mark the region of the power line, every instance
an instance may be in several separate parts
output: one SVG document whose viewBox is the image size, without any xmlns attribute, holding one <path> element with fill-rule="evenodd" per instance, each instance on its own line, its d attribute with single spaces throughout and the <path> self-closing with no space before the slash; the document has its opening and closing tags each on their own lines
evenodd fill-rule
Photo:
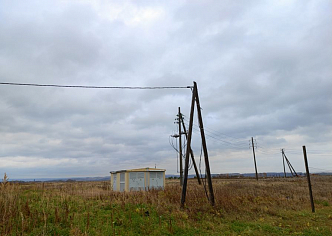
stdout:
<svg viewBox="0 0 332 236">
<path fill-rule="evenodd" d="M 96 86 L 76 85 L 65 85 L 49 84 L 45 84 L 25 83 L 14 83 L 4 82 L 0 82 L 0 85 L 22 86 L 44 87 L 48 87 L 65 88 L 76 88 L 95 89 L 133 89 L 131 90 L 138 89 L 185 89 L 192 88 L 192 86 L 162 86 L 152 87 L 150 86 L 146 87 L 142 86 L 138 87 L 134 86 Z"/>
<path fill-rule="evenodd" d="M 222 142 L 223 145 L 227 145 L 231 147 L 230 148 L 237 150 L 243 150 L 248 149 L 243 147 L 238 147 L 231 144 L 225 143 L 225 141 L 219 139 L 212 136 L 208 134 L 205 134 L 207 139 L 211 138 L 218 141 Z M 196 134 L 200 134 L 200 131 L 194 127 L 193 128 L 193 132 L 198 133 Z"/>
<path fill-rule="evenodd" d="M 219 135 L 225 136 L 232 139 L 236 140 L 238 141 L 232 141 L 233 143 L 240 142 L 245 142 L 246 140 L 247 139 L 233 137 L 229 135 L 222 133 L 218 131 L 216 131 L 208 127 L 205 127 L 205 131 L 212 133 L 217 136 L 221 136 Z M 188 121 L 183 114 L 184 118 L 184 121 L 185 119 L 187 123 Z M 194 125 L 198 127 L 198 125 L 194 124 Z"/>
<path fill-rule="evenodd" d="M 228 146 L 236 150 L 244 150 L 248 148 L 241 139 L 232 137 L 223 133 L 215 131 L 210 128 L 205 127 L 206 134 L 205 134 L 208 139 L 211 138 L 215 140 L 223 143 L 223 144 Z M 257 146 L 257 152 L 267 155 L 275 155 L 280 153 L 280 149 L 278 148 L 270 148 L 262 147 L 261 145 Z M 329 156 L 332 155 L 332 154 L 328 153 L 316 153 L 322 150 L 312 150 L 307 152 L 310 154 L 315 155 Z M 294 154 L 302 154 L 302 152 L 297 150 L 298 149 L 287 148 L 287 150 L 292 150 L 287 153 Z M 199 132 L 200 127 L 196 124 L 192 124 L 198 128 L 193 127 L 193 131 L 196 133 L 200 133 Z M 221 135 L 229 137 L 233 139 L 237 139 L 240 141 L 235 141 L 221 138 Z M 184 119 L 188 125 L 187 120 L 185 117 Z"/>
<path fill-rule="evenodd" d="M 267 150 L 281 150 L 278 148 L 266 148 L 260 145 L 257 145 L 257 148 L 259 148 Z"/>
<path fill-rule="evenodd" d="M 214 135 L 213 132 L 211 132 L 207 130 L 206 131 L 206 136 L 214 139 L 224 143 L 224 144 L 232 146 L 233 148 L 237 148 L 244 149 L 248 148 L 248 146 L 243 144 L 236 144 L 236 142 L 234 143 L 230 141 L 227 141 L 223 139 L 219 138 L 221 136 Z M 194 124 L 194 126 L 198 127 L 198 129 L 194 127 L 193 128 L 194 131 L 200 132 L 200 127 L 198 125 Z"/>
<path fill-rule="evenodd" d="M 322 154 L 316 153 L 312 153 L 308 152 L 308 154 L 315 156 L 318 156 L 316 155 L 321 156 L 332 156 L 332 154 L 330 153 L 320 153 Z"/>
<path fill-rule="evenodd" d="M 310 167 L 308 168 L 315 169 L 316 169 L 320 171 L 332 172 L 332 170 L 323 169 L 314 167 Z"/>
<path fill-rule="evenodd" d="M 267 151 L 263 151 L 259 149 L 257 149 L 256 148 L 257 152 L 268 155 L 274 155 L 279 154 L 279 152 Z"/>
</svg>

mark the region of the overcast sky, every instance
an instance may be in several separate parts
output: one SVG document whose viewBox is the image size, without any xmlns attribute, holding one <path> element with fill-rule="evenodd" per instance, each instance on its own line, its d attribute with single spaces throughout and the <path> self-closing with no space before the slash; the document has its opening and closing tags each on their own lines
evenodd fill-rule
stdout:
<svg viewBox="0 0 332 236">
<path fill-rule="evenodd" d="M 254 172 L 252 149 L 249 149 L 249 139 L 253 136 L 257 144 L 257 166 L 259 172 L 283 172 L 280 149 L 285 147 L 285 152 L 296 171 L 304 171 L 302 145 L 306 145 L 311 171 L 332 171 L 332 8 L 330 0 L 294 1 L 120 1 L 0 1 L 0 82 L 108 86 L 193 86 L 193 81 L 197 81 L 212 173 Z M 10 179 L 23 178 L 97 176 L 106 176 L 114 170 L 156 166 L 167 170 L 167 174 L 177 174 L 177 153 L 168 142 L 178 142 L 169 137 L 178 131 L 174 121 L 179 106 L 188 121 L 191 98 L 191 89 L 131 90 L 48 88 L 0 85 L 0 175 L 7 173 Z M 198 165 L 201 147 L 198 130 L 195 125 L 192 146 Z"/>
</svg>

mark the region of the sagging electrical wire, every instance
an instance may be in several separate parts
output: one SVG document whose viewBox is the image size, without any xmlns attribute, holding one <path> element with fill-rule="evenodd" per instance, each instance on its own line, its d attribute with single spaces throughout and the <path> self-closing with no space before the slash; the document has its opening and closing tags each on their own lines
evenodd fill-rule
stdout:
<svg viewBox="0 0 332 236">
<path fill-rule="evenodd" d="M 0 82 L 0 85 L 22 86 L 44 87 L 48 87 L 65 88 L 75 88 L 94 89 L 185 89 L 192 88 L 192 86 L 155 86 L 157 87 L 149 86 L 98 86 L 78 85 L 66 85 L 50 84 L 46 84 L 28 83 L 24 83 L 4 82 Z"/>
<path fill-rule="evenodd" d="M 179 143 L 175 142 L 176 143 L 174 146 L 174 138 L 176 138 L 172 136 L 174 135 L 170 135 L 169 138 L 169 143 L 171 147 L 172 145 L 172 147 L 177 153 L 177 173 L 181 173 L 179 172 L 178 163 L 178 162 L 180 154 L 179 150 L 178 149 L 178 144 Z M 191 159 L 189 157 L 188 170 L 191 170 L 193 166 L 193 163 Z M 185 162 L 186 154 L 186 153 L 185 151 L 182 155 L 182 159 L 184 163 Z M 183 146 L 183 149 L 181 150 L 187 150 L 185 149 L 187 145 L 187 141 L 186 140 Z M 173 139 L 171 139 L 172 137 Z"/>
</svg>

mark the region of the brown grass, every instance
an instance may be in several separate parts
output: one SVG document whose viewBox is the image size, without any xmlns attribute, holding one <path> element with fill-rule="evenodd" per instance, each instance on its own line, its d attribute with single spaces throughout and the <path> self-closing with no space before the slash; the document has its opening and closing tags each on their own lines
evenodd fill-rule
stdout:
<svg viewBox="0 0 332 236">
<path fill-rule="evenodd" d="M 203 217 L 210 219 L 211 225 L 206 227 L 214 228 L 213 224 L 215 217 L 228 220 L 249 220 L 254 221 L 264 217 L 271 217 L 277 219 L 286 215 L 281 212 L 300 212 L 304 210 L 310 213 L 310 202 L 308 192 L 308 186 L 305 178 L 268 178 L 257 181 L 253 179 L 213 179 L 213 185 L 216 204 L 212 208 L 207 201 L 203 186 L 199 186 L 194 179 L 189 179 L 187 197 L 184 210 L 180 210 L 180 204 L 181 188 L 177 180 L 167 180 L 165 191 L 152 190 L 145 192 L 137 192 L 123 193 L 115 192 L 110 189 L 109 182 L 84 182 L 32 183 L 20 183 L 10 184 L 6 181 L 1 183 L 0 194 L 0 235 L 12 235 L 30 233 L 42 224 L 45 231 L 50 223 L 60 226 L 71 228 L 71 232 L 79 232 L 74 220 L 81 216 L 85 224 L 84 228 L 87 232 L 92 225 L 91 220 L 97 207 L 101 209 L 111 206 L 120 206 L 122 210 L 134 205 L 136 211 L 144 217 L 147 205 L 155 210 L 159 218 L 157 224 L 161 225 L 161 218 L 167 220 L 168 230 L 173 232 L 175 223 L 178 227 L 190 227 L 185 225 L 201 221 Z M 329 207 L 332 203 L 332 176 L 312 176 L 313 193 L 317 211 Z M 117 212 L 112 212 L 112 222 L 116 221 L 113 217 Z M 115 227 L 112 223 L 112 233 L 115 234 Z M 131 221 L 131 212 L 127 219 Z M 80 233 L 71 233 L 78 236 Z M 179 222 L 173 222 L 175 218 Z M 121 218 L 117 221 L 121 223 Z"/>
</svg>

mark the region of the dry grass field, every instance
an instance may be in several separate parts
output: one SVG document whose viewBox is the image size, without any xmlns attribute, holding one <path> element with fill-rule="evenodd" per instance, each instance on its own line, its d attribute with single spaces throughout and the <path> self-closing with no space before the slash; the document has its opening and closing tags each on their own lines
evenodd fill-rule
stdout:
<svg viewBox="0 0 332 236">
<path fill-rule="evenodd" d="M 185 209 L 180 209 L 180 202 L 181 188 L 177 180 L 167 180 L 165 191 L 152 190 L 145 192 L 120 193 L 110 190 L 110 182 L 69 182 L 47 183 L 0 183 L 0 235 L 332 235 L 332 176 L 312 176 L 312 183 L 316 212 L 312 214 L 310 203 L 306 178 L 270 178 L 257 180 L 251 179 L 213 179 L 213 185 L 216 203 L 215 207 L 211 207 L 206 198 L 203 186 L 199 186 L 193 178 L 189 180 Z"/>
</svg>

